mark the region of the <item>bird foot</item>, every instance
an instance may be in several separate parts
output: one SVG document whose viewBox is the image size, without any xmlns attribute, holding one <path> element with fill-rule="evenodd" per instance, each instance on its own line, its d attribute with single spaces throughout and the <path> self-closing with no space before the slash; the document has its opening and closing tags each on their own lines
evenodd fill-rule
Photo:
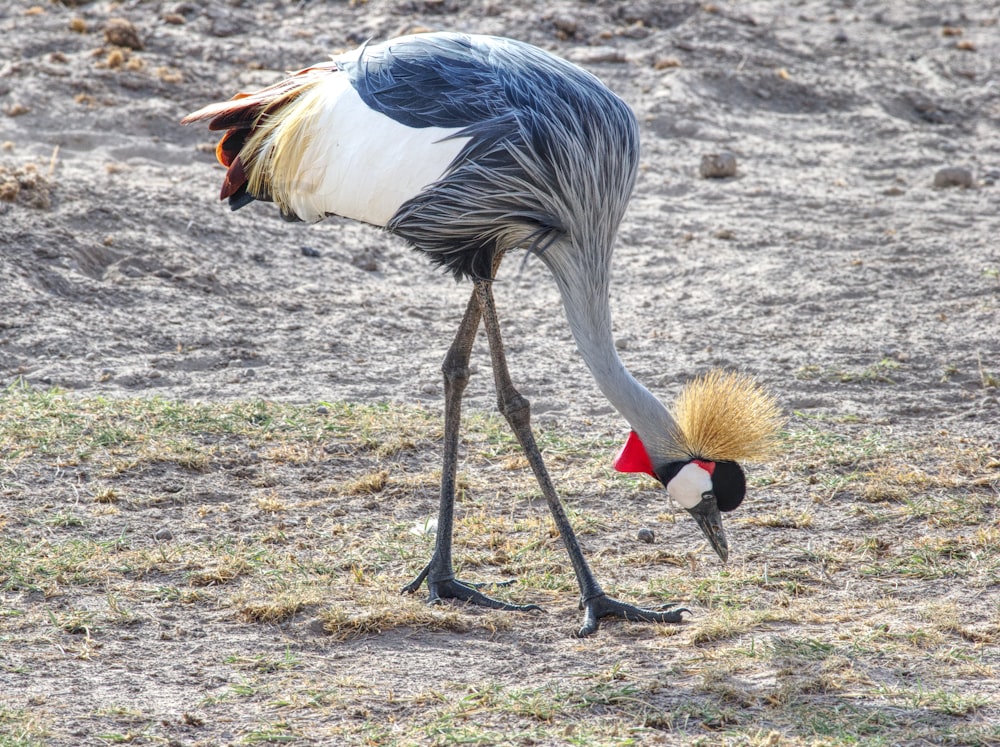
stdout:
<svg viewBox="0 0 1000 747">
<path fill-rule="evenodd" d="M 581 602 L 581 607 L 584 611 L 584 621 L 582 626 L 575 635 L 580 638 L 588 636 L 596 632 L 601 618 L 612 616 L 635 622 L 647 622 L 678 623 L 683 621 L 682 613 L 690 611 L 685 608 L 678 608 L 673 604 L 666 604 L 657 609 L 647 609 L 628 604 L 609 597 L 604 594 L 596 596 Z"/>
<path fill-rule="evenodd" d="M 482 588 L 503 587 L 513 584 L 513 580 L 491 583 L 467 583 L 454 578 L 450 578 L 434 581 L 427 578 L 430 568 L 430 564 L 411 582 L 402 588 L 401 593 L 415 593 L 426 578 L 428 589 L 428 604 L 441 604 L 446 599 L 454 599 L 475 605 L 498 610 L 524 612 L 535 611 L 544 612 L 542 608 L 534 604 L 518 605 L 496 599 L 482 592 Z"/>
</svg>

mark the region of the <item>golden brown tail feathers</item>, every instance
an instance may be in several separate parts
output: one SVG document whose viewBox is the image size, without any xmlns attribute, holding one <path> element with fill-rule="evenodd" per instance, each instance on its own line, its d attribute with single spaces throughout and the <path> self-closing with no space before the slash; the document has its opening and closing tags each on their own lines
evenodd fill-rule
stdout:
<svg viewBox="0 0 1000 747">
<path fill-rule="evenodd" d="M 291 74 L 286 79 L 258 91 L 237 93 L 231 100 L 208 105 L 184 117 L 181 125 L 211 118 L 209 130 L 226 130 L 216 147 L 216 156 L 220 164 L 228 168 L 221 190 L 220 199 L 228 199 L 234 210 L 255 199 L 270 200 L 270 195 L 266 187 L 266 180 L 256 180 L 264 186 L 253 195 L 247 192 L 257 154 L 253 148 L 244 153 L 248 140 L 259 149 L 261 138 L 255 136 L 274 116 L 327 75 L 337 69 L 336 64 L 332 62 L 310 67 Z"/>
</svg>

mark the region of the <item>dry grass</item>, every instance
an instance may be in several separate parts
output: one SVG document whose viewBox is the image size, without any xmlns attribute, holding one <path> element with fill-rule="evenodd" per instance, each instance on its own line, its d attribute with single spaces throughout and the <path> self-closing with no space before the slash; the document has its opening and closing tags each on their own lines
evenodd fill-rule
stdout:
<svg viewBox="0 0 1000 747">
<path fill-rule="evenodd" d="M 72 744 L 84 732 L 101 743 L 564 744 L 840 745 L 999 742 L 1000 603 L 999 463 L 993 446 L 942 433 L 906 436 L 862 424 L 793 419 L 777 466 L 750 469 L 754 497 L 728 520 L 737 560 L 717 566 L 685 518 L 674 516 L 649 480 L 614 475 L 605 464 L 615 445 L 604 434 L 541 433 L 539 437 L 595 569 L 610 592 L 647 603 L 679 602 L 693 611 L 688 624 L 664 627 L 609 623 L 591 641 L 574 641 L 576 589 L 557 536 L 504 426 L 494 418 L 470 415 L 465 438 L 454 554 L 460 575 L 471 580 L 518 578 L 498 596 L 545 605 L 547 615 L 519 615 L 425 603 L 396 591 L 424 565 L 432 549 L 441 435 L 437 417 L 417 408 L 331 404 L 301 408 L 271 403 L 183 404 L 158 399 L 109 401 L 13 387 L 0 396 L 0 646 L 0 692 L 18 694 L 0 707 L 0 745 Z M 155 699 L 133 701 L 126 680 L 144 677 Z M 638 542 L 636 530 L 654 525 L 660 546 Z M 89 693 L 94 682 L 103 683 L 100 697 L 64 696 L 67 686 Z"/>
</svg>

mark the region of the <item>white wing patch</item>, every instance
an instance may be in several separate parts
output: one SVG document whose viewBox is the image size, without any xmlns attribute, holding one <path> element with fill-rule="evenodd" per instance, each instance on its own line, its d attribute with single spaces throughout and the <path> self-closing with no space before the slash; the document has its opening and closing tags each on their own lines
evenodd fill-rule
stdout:
<svg viewBox="0 0 1000 747">
<path fill-rule="evenodd" d="M 314 221 L 333 214 L 384 227 L 402 204 L 442 177 L 469 138 L 449 138 L 462 128 L 411 128 L 367 107 L 350 82 L 347 74 L 338 72 L 330 75 L 304 93 L 290 106 L 286 121 L 277 124 L 263 145 L 261 155 L 264 162 L 270 161 L 269 180 L 274 199 L 303 220 Z"/>
</svg>

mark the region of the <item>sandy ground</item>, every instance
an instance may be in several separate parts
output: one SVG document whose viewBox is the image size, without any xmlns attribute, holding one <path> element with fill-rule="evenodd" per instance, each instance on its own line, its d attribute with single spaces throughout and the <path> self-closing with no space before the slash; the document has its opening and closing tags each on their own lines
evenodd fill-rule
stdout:
<svg viewBox="0 0 1000 747">
<path fill-rule="evenodd" d="M 619 238 L 613 288 L 616 331 L 626 361 L 649 387 L 669 398 L 683 379 L 712 365 L 746 368 L 771 385 L 790 409 L 869 416 L 914 426 L 983 428 L 1000 418 L 996 392 L 981 386 L 981 371 L 999 375 L 996 300 L 1000 290 L 995 180 L 1000 176 L 996 6 L 896 3 L 885 9 L 820 3 L 740 4 L 705 12 L 695 4 L 558 4 L 541 14 L 529 3 L 370 3 L 352 6 L 168 3 L 49 5 L 37 16 L 18 4 L 3 11 L 1 160 L 8 173 L 36 165 L 39 185 L 0 205 L 2 261 L 0 376 L 83 391 L 205 398 L 260 396 L 293 399 L 440 399 L 439 365 L 468 293 L 399 242 L 371 228 L 331 220 L 319 225 L 287 225 L 268 204 L 231 214 L 216 198 L 221 176 L 203 128 L 176 126 L 183 113 L 370 37 L 383 38 L 422 27 L 464 29 L 515 36 L 581 61 L 632 104 L 642 122 L 643 170 Z M 538 412 L 577 418 L 609 413 L 577 356 L 552 283 L 538 263 L 507 263 L 497 289 L 515 372 Z M 109 17 L 127 17 L 144 45 L 118 66 L 102 30 Z M 740 169 L 735 180 L 699 179 L 700 156 L 721 150 L 735 152 Z M 972 188 L 934 188 L 935 173 L 946 166 L 971 171 Z M 493 394 L 474 385 L 472 402 L 489 408 Z M 69 29 L 73 18 L 83 19 L 84 32 Z"/>
<path fill-rule="evenodd" d="M 994 2 L 620 2 L 525 1 L 375 0 L 365 3 L 15 2 L 0 5 L 0 386 L 20 380 L 88 395 L 151 396 L 186 399 L 375 400 L 437 404 L 442 396 L 439 367 L 469 293 L 396 239 L 371 228 L 333 219 L 314 225 L 286 224 L 271 205 L 257 203 L 234 214 L 216 199 L 223 172 L 214 162 L 212 137 L 201 126 L 179 127 L 183 114 L 370 39 L 382 39 L 425 27 L 514 36 L 574 60 L 600 77 L 633 107 L 642 126 L 642 167 L 633 200 L 619 234 L 613 289 L 616 334 L 624 361 L 648 387 L 668 400 L 688 377 L 715 365 L 752 371 L 776 393 L 785 409 L 809 418 L 858 420 L 902 432 L 995 440 L 999 420 L 1000 188 L 1000 3 Z M 496 291 L 514 375 L 543 424 L 571 429 L 625 427 L 602 398 L 575 351 L 554 286 L 539 262 L 503 266 Z M 494 405 L 483 340 L 467 402 L 480 410 Z M 726 150 L 737 156 L 736 177 L 708 180 L 698 174 L 702 155 Z M 105 38 L 111 18 L 126 18 L 139 36 L 131 49 L 128 34 Z M 961 169 L 966 186 L 935 186 L 943 168 Z"/>
</svg>

